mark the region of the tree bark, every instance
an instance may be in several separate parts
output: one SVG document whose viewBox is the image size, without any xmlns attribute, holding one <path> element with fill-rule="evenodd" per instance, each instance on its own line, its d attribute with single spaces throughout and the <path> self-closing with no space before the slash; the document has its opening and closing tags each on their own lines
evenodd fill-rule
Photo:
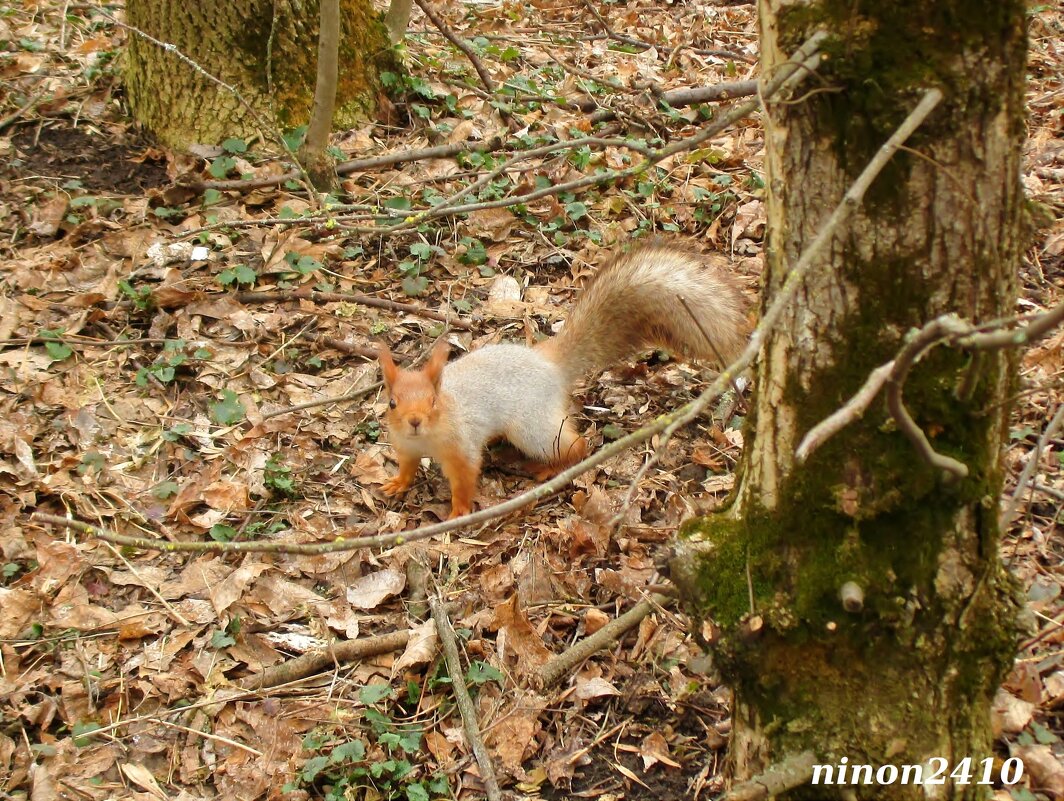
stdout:
<svg viewBox="0 0 1064 801">
<path fill-rule="evenodd" d="M 320 20 L 315 90 L 312 110 L 305 138 L 299 154 L 300 161 L 306 170 L 314 187 L 320 192 L 330 191 L 338 184 L 333 161 L 327 150 L 335 106 L 338 70 L 339 26 L 339 0 L 320 0 Z"/>
<path fill-rule="evenodd" d="M 300 4 L 292 0 L 251 0 L 245 3 L 171 2 L 164 0 L 130 0 L 127 5 L 127 24 L 175 48 L 214 77 L 235 89 L 266 123 L 287 130 L 307 123 L 312 103 L 318 38 L 319 3 L 315 0 Z M 248 137 L 257 132 L 270 137 L 232 91 L 212 82 L 176 54 L 130 30 L 124 71 L 127 96 L 134 117 L 170 146 L 185 148 L 195 143 L 215 144 L 229 137 Z M 369 0 L 341 0 L 341 10 L 338 87 L 334 125 L 348 128 L 375 110 L 378 101 L 378 70 L 395 66 L 386 31 Z"/>
<path fill-rule="evenodd" d="M 771 303 L 799 256 L 855 177 L 926 90 L 938 86 L 946 97 L 912 139 L 880 175 L 823 262 L 802 279 L 798 296 L 763 345 L 739 485 L 728 509 L 688 525 L 670 567 L 696 617 L 712 621 L 714 657 L 735 692 L 731 761 L 737 781 L 811 749 L 823 764 L 926 765 L 933 756 L 948 760 L 944 787 L 861 784 L 850 797 L 876 799 L 977 798 L 988 790 L 947 775 L 966 756 L 977 762 L 990 753 L 989 704 L 1014 654 L 1016 599 L 998 555 L 997 505 L 1002 489 L 1001 455 L 1014 376 L 1014 354 L 934 349 L 911 372 L 904 389 L 907 406 L 935 449 L 965 463 L 968 477 L 952 481 L 924 461 L 894 425 L 882 399 L 800 465 L 793 455 L 804 434 L 853 396 L 871 372 L 897 355 L 907 332 L 946 312 L 983 322 L 1013 314 L 1021 246 L 1020 154 L 1023 134 L 1024 4 L 1016 0 L 884 0 L 865 2 L 760 0 L 761 50 L 765 75 L 816 28 L 832 32 L 819 73 L 825 90 L 766 110 L 767 229 L 764 303 Z M 821 786 L 798 789 L 786 798 L 825 798 L 839 792 Z"/>
</svg>

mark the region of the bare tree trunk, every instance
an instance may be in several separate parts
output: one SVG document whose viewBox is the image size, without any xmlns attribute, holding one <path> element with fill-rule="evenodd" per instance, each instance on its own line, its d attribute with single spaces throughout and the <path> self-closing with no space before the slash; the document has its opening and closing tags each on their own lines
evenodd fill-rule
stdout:
<svg viewBox="0 0 1064 801">
<path fill-rule="evenodd" d="M 332 159 L 326 154 L 335 104 L 338 67 L 339 25 L 339 0 L 319 0 L 321 9 L 316 76 L 313 107 L 306 135 L 299 156 L 315 188 L 320 191 L 328 191 L 337 183 Z"/>
<path fill-rule="evenodd" d="M 390 39 L 393 44 L 402 41 L 405 36 L 409 23 L 412 8 L 413 0 L 391 0 L 385 19 L 385 24 L 388 30 Z"/>
<path fill-rule="evenodd" d="M 213 76 L 236 89 L 269 125 L 290 129 L 306 123 L 310 116 L 316 63 L 319 10 L 316 0 L 301 5 L 293 0 L 251 0 L 245 3 L 169 2 L 162 0 L 130 0 L 127 5 L 127 23 L 164 43 L 170 44 Z M 125 66 L 126 91 L 134 116 L 166 143 L 183 148 L 195 143 L 215 144 L 228 137 L 246 137 L 256 132 L 260 124 L 232 92 L 203 76 L 179 56 L 130 31 Z M 333 124 L 347 128 L 374 111 L 378 98 L 378 69 L 395 67 L 385 28 L 368 0 L 341 0 L 338 86 Z"/>
<path fill-rule="evenodd" d="M 857 392 L 871 371 L 896 356 L 908 331 L 948 312 L 982 322 L 1013 314 L 1021 246 L 1020 149 L 1023 135 L 1024 5 L 1017 0 L 886 0 L 849 3 L 760 0 L 761 48 L 765 75 L 816 28 L 830 31 L 822 91 L 766 111 L 768 202 L 765 302 L 769 304 L 807 244 L 858 173 L 927 89 L 938 86 L 946 96 L 925 125 L 882 173 L 822 264 L 802 279 L 798 297 L 763 346 L 740 483 L 729 509 L 691 525 L 671 564 L 675 579 L 698 614 L 714 622 L 714 658 L 736 693 L 731 756 L 737 780 L 810 750 L 822 764 L 925 765 L 938 756 L 948 761 L 944 787 L 856 785 L 856 799 L 976 798 L 980 766 L 968 785 L 948 775 L 966 756 L 978 761 L 990 754 L 989 703 L 1015 649 L 1015 598 L 998 556 L 997 502 L 1003 485 L 1000 458 L 1014 373 L 1013 355 L 935 348 L 915 367 L 905 386 L 905 402 L 935 449 L 965 463 L 969 476 L 951 481 L 921 458 L 891 420 L 882 399 L 800 465 L 793 455 L 802 436 Z M 833 798 L 836 792 L 819 786 L 786 797 Z"/>
</svg>

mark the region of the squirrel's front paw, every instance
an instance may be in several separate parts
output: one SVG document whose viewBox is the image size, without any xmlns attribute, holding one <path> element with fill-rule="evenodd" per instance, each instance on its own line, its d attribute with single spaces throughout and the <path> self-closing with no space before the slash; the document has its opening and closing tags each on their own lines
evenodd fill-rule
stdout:
<svg viewBox="0 0 1064 801">
<path fill-rule="evenodd" d="M 410 487 L 410 481 L 400 475 L 392 478 L 384 482 L 381 486 L 381 491 L 388 496 L 393 496 L 404 492 Z"/>
</svg>

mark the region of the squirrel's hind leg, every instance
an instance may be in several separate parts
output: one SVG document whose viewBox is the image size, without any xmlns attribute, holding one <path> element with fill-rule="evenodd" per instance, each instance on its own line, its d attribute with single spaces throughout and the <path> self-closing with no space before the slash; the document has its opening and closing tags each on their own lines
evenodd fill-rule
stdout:
<svg viewBox="0 0 1064 801">
<path fill-rule="evenodd" d="M 589 451 L 588 441 L 575 428 L 569 416 L 563 416 L 551 428 L 553 436 L 550 442 L 540 441 L 536 438 L 528 438 L 523 442 L 508 436 L 513 444 L 530 456 L 534 457 L 534 461 L 527 462 L 522 466 L 539 481 L 545 481 L 559 472 L 585 458 Z"/>
</svg>

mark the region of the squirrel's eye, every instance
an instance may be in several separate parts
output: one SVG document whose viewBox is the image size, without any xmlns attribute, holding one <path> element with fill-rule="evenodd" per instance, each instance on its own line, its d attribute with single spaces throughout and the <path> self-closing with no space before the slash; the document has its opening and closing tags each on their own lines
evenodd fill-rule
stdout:
<svg viewBox="0 0 1064 801">
<path fill-rule="evenodd" d="M 393 397 L 389 402 L 389 408 L 394 410 L 397 406 L 396 401 Z"/>
</svg>

